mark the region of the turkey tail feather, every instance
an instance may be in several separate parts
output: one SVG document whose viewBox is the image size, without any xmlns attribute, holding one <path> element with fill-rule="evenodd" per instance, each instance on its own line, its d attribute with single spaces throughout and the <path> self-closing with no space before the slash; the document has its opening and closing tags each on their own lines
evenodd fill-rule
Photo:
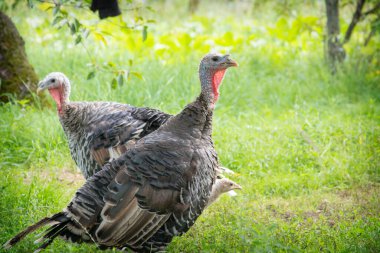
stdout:
<svg viewBox="0 0 380 253">
<path fill-rule="evenodd" d="M 67 223 L 70 221 L 63 212 L 61 212 L 56 214 L 51 217 L 46 217 L 42 219 L 36 223 L 28 227 L 5 243 L 3 246 L 5 249 L 9 249 L 19 242 L 20 241 L 27 235 L 42 227 L 49 225 L 54 225 L 47 231 L 51 230 L 49 231 L 51 232 L 44 235 L 40 240 L 47 239 L 47 240 L 44 244 L 39 247 L 42 248 L 46 248 L 53 240 L 58 234 L 59 236 L 59 232 L 66 227 Z"/>
</svg>

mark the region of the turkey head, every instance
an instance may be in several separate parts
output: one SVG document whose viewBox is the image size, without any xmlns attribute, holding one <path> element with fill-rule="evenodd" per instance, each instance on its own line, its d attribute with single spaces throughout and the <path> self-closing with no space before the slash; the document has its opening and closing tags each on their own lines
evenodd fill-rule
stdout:
<svg viewBox="0 0 380 253">
<path fill-rule="evenodd" d="M 203 58 L 200 64 L 199 71 L 199 77 L 201 81 L 202 86 L 202 90 L 207 94 L 207 98 L 210 102 L 210 106 L 213 108 L 219 96 L 219 87 L 224 77 L 227 68 L 232 67 L 236 67 L 238 66 L 237 62 L 231 59 L 229 54 L 223 55 L 216 53 L 210 53 Z"/>
<path fill-rule="evenodd" d="M 70 82 L 66 76 L 62 73 L 58 72 L 53 72 L 48 75 L 39 83 L 37 91 L 37 94 L 47 89 L 55 101 L 57 105 L 57 109 L 59 114 L 62 115 L 64 106 L 69 102 L 70 88 Z"/>
</svg>

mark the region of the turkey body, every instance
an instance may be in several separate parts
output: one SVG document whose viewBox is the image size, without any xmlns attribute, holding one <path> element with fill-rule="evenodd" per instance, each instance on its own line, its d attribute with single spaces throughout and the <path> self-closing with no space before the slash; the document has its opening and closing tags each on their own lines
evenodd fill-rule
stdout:
<svg viewBox="0 0 380 253">
<path fill-rule="evenodd" d="M 125 104 L 106 102 L 70 102 L 64 107 L 63 112 L 59 118 L 63 129 L 67 138 L 70 151 L 72 157 L 86 179 L 100 170 L 105 163 L 117 158 L 123 153 L 139 139 L 148 134 L 154 131 L 167 121 L 172 116 L 158 110 L 147 108 L 140 108 Z"/>
<path fill-rule="evenodd" d="M 74 225 L 77 229 L 84 226 L 101 247 L 114 247 L 121 248 L 128 247 L 140 252 L 150 252 L 164 249 L 174 236 L 184 233 L 190 228 L 206 206 L 215 179 L 218 162 L 217 156 L 213 146 L 210 134 L 210 126 L 199 127 L 211 116 L 204 116 L 203 122 L 183 116 L 175 117 L 159 129 L 137 141 L 135 145 L 119 158 L 106 165 L 102 170 L 88 180 L 84 186 L 77 193 L 65 212 L 66 216 L 80 223 Z M 67 233 L 70 229 L 63 232 L 62 236 L 75 242 L 77 234 Z M 202 109 L 190 105 L 183 111 L 193 113 Z M 100 215 L 101 222 L 97 224 L 93 223 L 94 218 Z M 87 239 L 80 236 L 79 241 Z M 133 225 L 136 220 L 140 222 Z"/>
</svg>

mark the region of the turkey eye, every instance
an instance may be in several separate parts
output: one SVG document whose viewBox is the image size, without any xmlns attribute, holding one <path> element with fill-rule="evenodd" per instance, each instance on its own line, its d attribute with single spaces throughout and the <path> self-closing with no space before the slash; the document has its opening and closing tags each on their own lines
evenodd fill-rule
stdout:
<svg viewBox="0 0 380 253">
<path fill-rule="evenodd" d="M 230 183 L 230 187 L 231 186 L 234 184 Z"/>
<path fill-rule="evenodd" d="M 55 79 L 51 79 L 51 82 L 54 83 L 55 83 Z"/>
<path fill-rule="evenodd" d="M 218 62 L 218 57 L 216 56 L 214 57 L 212 57 L 212 61 L 216 62 L 217 60 Z"/>
</svg>

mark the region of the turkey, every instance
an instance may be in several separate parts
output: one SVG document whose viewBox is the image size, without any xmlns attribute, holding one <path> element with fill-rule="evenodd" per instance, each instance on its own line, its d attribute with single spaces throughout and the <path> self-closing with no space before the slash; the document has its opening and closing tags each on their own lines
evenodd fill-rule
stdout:
<svg viewBox="0 0 380 253">
<path fill-rule="evenodd" d="M 167 114 L 156 109 L 135 107 L 127 104 L 114 103 L 110 102 L 70 102 L 69 99 L 71 86 L 69 80 L 63 73 L 57 72 L 52 72 L 45 77 L 39 84 L 37 94 L 47 89 L 56 102 L 59 119 L 68 141 L 70 152 L 72 157 L 86 179 L 91 176 L 101 169 L 104 164 L 112 160 L 117 158 L 139 139 L 157 129 L 169 119 L 172 115 Z M 232 170 L 221 167 L 219 172 L 224 173 Z"/>
<path fill-rule="evenodd" d="M 212 119 L 214 106 L 219 96 L 219 88 L 227 68 L 237 66 L 236 62 L 230 59 L 229 55 L 209 54 L 202 59 L 199 68 L 199 75 L 201 83 L 201 92 L 195 101 L 186 106 L 180 113 L 170 119 L 157 130 L 145 136 L 139 140 L 120 157 L 108 163 L 98 172 L 88 179 L 84 185 L 78 190 L 72 200 L 64 211 L 43 219 L 23 231 L 7 242 L 4 247 L 9 249 L 28 234 L 43 226 L 50 226 L 39 240 L 40 245 L 38 250 L 45 249 L 58 235 L 73 242 L 82 242 L 95 243 L 102 249 L 115 247 L 119 249 L 129 248 L 138 252 L 155 252 L 164 250 L 171 241 L 173 237 L 185 233 L 194 223 L 206 206 L 210 197 L 211 189 L 217 177 L 218 158 L 213 146 L 212 137 Z"/>
<path fill-rule="evenodd" d="M 234 189 L 242 189 L 242 187 L 238 184 L 231 180 L 227 178 L 217 178 L 215 182 L 212 187 L 212 190 L 209 197 L 207 206 L 211 205 L 213 203 L 224 193 L 230 192 L 232 193 Z"/>
<path fill-rule="evenodd" d="M 96 173 L 107 162 L 118 157 L 127 150 L 127 148 L 140 138 L 152 132 L 168 120 L 172 116 L 158 110 L 147 108 L 140 108 L 125 104 L 106 102 L 70 102 L 69 97 L 71 88 L 69 79 L 62 73 L 58 72 L 54 72 L 47 75 L 40 83 L 37 92 L 39 93 L 46 89 L 50 92 L 57 105 L 57 109 L 60 122 L 67 138 L 71 155 L 86 179 Z"/>
</svg>

